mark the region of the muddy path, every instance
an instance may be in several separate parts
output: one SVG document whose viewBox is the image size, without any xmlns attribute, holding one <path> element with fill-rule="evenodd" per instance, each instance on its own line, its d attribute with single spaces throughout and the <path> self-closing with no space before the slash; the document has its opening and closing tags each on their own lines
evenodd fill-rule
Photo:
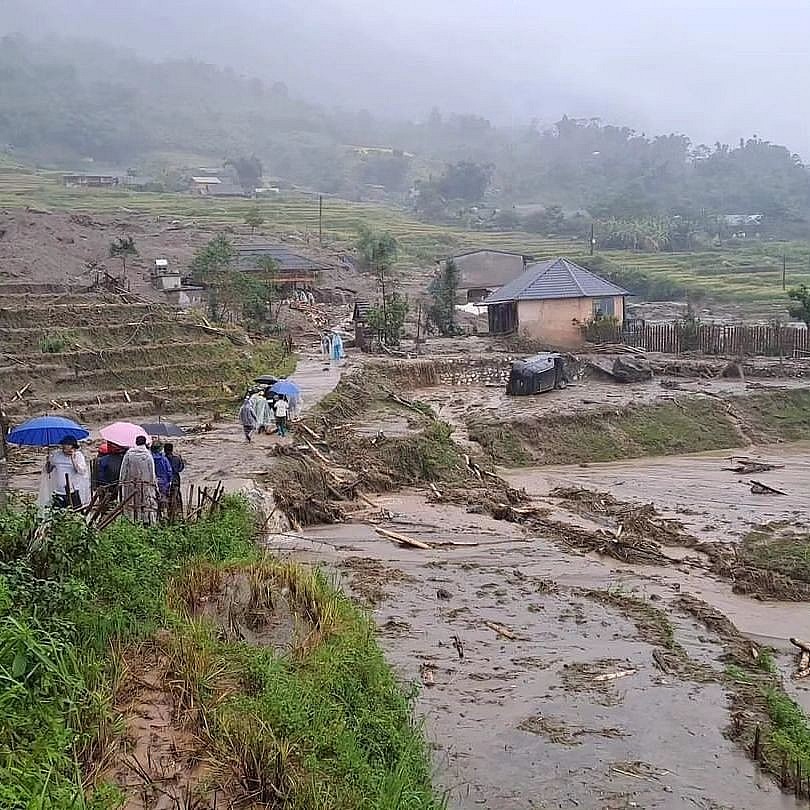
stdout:
<svg viewBox="0 0 810 810">
<path fill-rule="evenodd" d="M 164 417 L 189 431 L 186 435 L 173 440 L 175 451 L 182 455 L 186 463 L 183 479 L 184 488 L 190 485 L 213 488 L 222 481 L 227 491 L 236 491 L 253 486 L 253 481 L 266 475 L 273 462 L 273 449 L 275 445 L 292 443 L 292 438 L 282 439 L 275 435 L 256 435 L 250 443 L 246 442 L 241 426 L 232 414 L 223 415 L 215 421 L 210 421 L 211 414 L 186 414 Z M 300 354 L 292 380 L 299 385 L 304 393 L 303 409 L 305 413 L 336 387 L 341 377 L 352 366 L 347 361 L 335 366 L 314 350 Z M 10 470 L 10 485 L 13 490 L 29 493 L 37 492 L 44 451 L 34 448 L 20 448 L 13 451 Z M 82 448 L 88 461 L 93 457 L 99 444 L 98 429 L 103 425 L 87 425 L 91 430 L 91 442 Z M 198 431 L 201 425 L 206 425 L 206 429 Z"/>
<path fill-rule="evenodd" d="M 729 700 L 718 678 L 725 666 L 721 641 L 674 605 L 683 593 L 694 593 L 727 614 L 753 637 L 780 642 L 792 629 L 806 624 L 806 606 L 755 602 L 732 593 L 729 585 L 687 567 L 640 568 L 562 550 L 550 540 L 456 506 L 429 504 L 420 492 L 374 497 L 386 516 L 382 525 L 433 545 L 431 550 L 403 548 L 378 535 L 373 525 L 357 523 L 313 528 L 300 537 L 276 537 L 272 546 L 282 552 L 331 564 L 353 594 L 372 609 L 386 654 L 404 681 L 419 684 L 418 706 L 436 753 L 437 782 L 450 792 L 450 807 L 729 808 L 740 810 L 797 807 L 723 734 L 730 722 Z M 683 658 L 673 671 L 661 670 L 662 628 L 657 621 L 622 608 L 623 597 L 639 598 L 669 623 Z M 782 661 L 786 670 L 792 665 L 786 648 Z"/>
</svg>

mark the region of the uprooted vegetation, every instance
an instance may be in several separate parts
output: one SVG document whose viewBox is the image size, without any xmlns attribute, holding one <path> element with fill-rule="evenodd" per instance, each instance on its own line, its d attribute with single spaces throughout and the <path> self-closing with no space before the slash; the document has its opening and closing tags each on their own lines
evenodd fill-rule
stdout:
<svg viewBox="0 0 810 810">
<path fill-rule="evenodd" d="M 783 789 L 793 791 L 797 797 L 810 797 L 810 720 L 802 708 L 784 692 L 770 650 L 760 648 L 743 635 L 721 612 L 695 597 L 684 595 L 677 600 L 676 607 L 693 616 L 717 636 L 723 645 L 726 668 L 723 680 L 732 702 L 732 722 L 727 732 L 760 766 L 778 779 Z"/>
<path fill-rule="evenodd" d="M 806 418 L 810 403 L 810 388 L 790 391 L 778 391 L 721 399 L 717 397 L 687 396 L 671 402 L 565 415 L 556 414 L 492 421 L 475 416 L 469 417 L 467 423 L 470 439 L 478 443 L 492 461 L 509 466 L 603 462 L 643 456 L 668 455 L 740 447 L 755 441 L 796 441 L 810 438 L 810 421 Z"/>
<path fill-rule="evenodd" d="M 70 514 L 55 515 L 42 525 L 33 510 L 17 506 L 0 513 L 0 703 L 0 807 L 60 807 L 117 808 L 273 806 L 278 808 L 347 807 L 429 808 L 439 806 L 430 786 L 428 754 L 420 731 L 413 725 L 409 698 L 397 684 L 375 643 L 371 623 L 317 570 L 262 556 L 253 543 L 253 521 L 242 501 L 229 499 L 219 513 L 197 523 L 147 529 L 119 522 L 100 534 Z"/>
<path fill-rule="evenodd" d="M 454 443 L 452 427 L 437 418 L 425 403 L 409 400 L 396 393 L 389 382 L 378 374 L 367 370 L 344 378 L 333 392 L 326 397 L 301 426 L 299 435 L 306 445 L 277 450 L 282 456 L 274 496 L 279 507 L 294 523 L 301 526 L 345 520 L 356 499 L 368 501 L 363 492 L 384 492 L 410 486 L 428 486 L 432 498 L 507 510 L 526 499 L 494 474 L 483 469 Z M 361 435 L 355 430 L 357 420 L 379 403 L 391 403 L 412 413 L 414 430 L 407 436 Z"/>
</svg>

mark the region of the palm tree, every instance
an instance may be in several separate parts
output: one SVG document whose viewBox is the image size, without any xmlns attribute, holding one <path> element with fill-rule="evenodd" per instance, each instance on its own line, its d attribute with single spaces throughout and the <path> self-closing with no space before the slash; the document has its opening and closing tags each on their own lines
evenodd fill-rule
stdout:
<svg viewBox="0 0 810 810">
<path fill-rule="evenodd" d="M 115 258 L 120 258 L 122 262 L 123 273 L 126 275 L 126 261 L 127 257 L 134 257 L 139 255 L 133 237 L 128 236 L 117 239 L 110 243 L 109 250 L 110 257 Z"/>
</svg>

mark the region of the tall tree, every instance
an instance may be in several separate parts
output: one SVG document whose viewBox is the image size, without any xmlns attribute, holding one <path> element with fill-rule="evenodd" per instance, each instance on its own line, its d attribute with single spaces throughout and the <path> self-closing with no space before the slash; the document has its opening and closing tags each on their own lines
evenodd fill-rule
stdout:
<svg viewBox="0 0 810 810">
<path fill-rule="evenodd" d="M 445 263 L 431 283 L 429 290 L 432 300 L 429 312 L 429 318 L 442 336 L 457 335 L 459 330 L 456 321 L 456 304 L 460 279 L 460 273 L 454 261 L 450 259 Z"/>
<path fill-rule="evenodd" d="M 109 246 L 109 256 L 112 258 L 119 258 L 122 263 L 122 269 L 125 276 L 126 274 L 126 265 L 127 257 L 135 257 L 139 255 L 133 236 L 126 236 L 112 241 Z"/>
<path fill-rule="evenodd" d="M 376 277 L 380 297 L 378 306 L 371 308 L 369 323 L 377 332 L 385 345 L 398 345 L 403 330 L 408 308 L 407 301 L 395 291 L 393 269 L 398 253 L 398 241 L 388 232 L 379 232 L 362 225 L 359 229 L 359 236 L 356 244 L 362 268 Z"/>
<path fill-rule="evenodd" d="M 260 227 L 265 221 L 263 214 L 258 206 L 254 206 L 246 213 L 244 221 L 251 229 L 251 236 L 254 235 L 256 228 Z"/>
<path fill-rule="evenodd" d="M 793 302 L 788 307 L 788 312 L 791 317 L 802 321 L 810 328 L 810 289 L 803 284 L 796 288 L 793 288 L 788 291 L 788 296 Z"/>
</svg>

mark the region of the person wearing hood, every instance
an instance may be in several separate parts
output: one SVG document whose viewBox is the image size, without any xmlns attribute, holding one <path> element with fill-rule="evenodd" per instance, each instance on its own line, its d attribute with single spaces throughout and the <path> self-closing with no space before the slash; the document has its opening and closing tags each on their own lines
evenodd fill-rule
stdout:
<svg viewBox="0 0 810 810">
<path fill-rule="evenodd" d="M 84 455 L 78 448 L 78 441 L 73 436 L 66 436 L 60 441 L 58 450 L 48 455 L 40 478 L 39 505 L 43 507 L 69 508 L 78 509 L 90 503 L 91 491 L 91 482 L 89 469 Z"/>
<path fill-rule="evenodd" d="M 127 450 L 122 461 L 119 486 L 125 515 L 135 522 L 151 526 L 157 519 L 157 480 L 154 459 L 147 445 L 146 436 L 137 436 L 135 447 Z"/>
<path fill-rule="evenodd" d="M 155 467 L 155 473 L 157 485 L 158 503 L 158 510 L 160 515 L 166 515 L 168 512 L 168 506 L 170 490 L 173 477 L 173 472 L 171 464 L 168 458 L 164 455 L 162 442 L 155 440 L 151 446 L 151 451 Z"/>
<path fill-rule="evenodd" d="M 99 491 L 104 505 L 102 509 L 106 512 L 112 504 L 118 500 L 119 478 L 124 454 L 126 449 L 108 441 L 99 448 L 98 457 L 95 463 L 94 487 Z"/>
<path fill-rule="evenodd" d="M 247 393 L 241 406 L 239 412 L 239 420 L 243 428 L 246 441 L 249 442 L 258 425 L 258 420 L 255 408 L 249 393 Z"/>
</svg>

